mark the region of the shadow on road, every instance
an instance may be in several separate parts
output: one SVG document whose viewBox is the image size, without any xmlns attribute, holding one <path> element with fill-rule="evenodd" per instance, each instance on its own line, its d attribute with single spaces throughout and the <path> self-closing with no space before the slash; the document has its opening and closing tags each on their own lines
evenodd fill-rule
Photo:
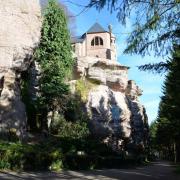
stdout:
<svg viewBox="0 0 180 180">
<path fill-rule="evenodd" d="M 96 179 L 97 180 L 106 180 L 110 179 L 113 180 L 117 179 L 122 180 L 180 180 L 180 176 L 173 173 L 174 168 L 173 164 L 172 166 L 169 162 L 162 161 L 158 161 L 160 162 L 155 162 L 150 165 L 141 167 L 138 167 L 134 169 L 105 169 L 101 170 L 81 171 L 63 171 L 59 173 L 51 172 L 23 172 L 19 173 L 15 172 L 0 172 L 0 179 L 5 180 L 23 179 L 32 180 L 46 180 L 53 179 L 51 180 L 62 179 L 71 179 L 88 180 L 86 179 L 92 180 Z"/>
</svg>

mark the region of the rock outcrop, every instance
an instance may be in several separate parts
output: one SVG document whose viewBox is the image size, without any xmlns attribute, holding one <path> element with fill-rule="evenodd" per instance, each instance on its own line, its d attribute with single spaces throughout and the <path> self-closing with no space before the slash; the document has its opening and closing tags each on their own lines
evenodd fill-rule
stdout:
<svg viewBox="0 0 180 180">
<path fill-rule="evenodd" d="M 38 45 L 40 37 L 41 21 L 41 12 L 39 2 L 39 0 L 0 0 L 0 20 L 1 24 L 0 29 L 0 133 L 1 133 L 13 130 L 17 135 L 22 136 L 26 129 L 26 116 L 25 107 L 21 100 L 20 83 L 21 76 L 21 72 L 26 71 L 32 61 L 32 56 L 34 48 Z"/>
<path fill-rule="evenodd" d="M 106 143 L 110 145 L 113 149 L 117 151 L 126 150 L 130 151 L 138 148 L 144 150 L 147 144 L 148 136 L 148 122 L 144 106 L 139 103 L 138 97 L 143 93 L 133 80 L 128 80 L 128 67 L 120 65 L 118 62 L 112 61 L 105 59 L 93 57 L 78 57 L 76 65 L 75 78 L 76 80 L 81 79 L 95 85 L 90 87 L 87 86 L 88 91 L 86 101 L 86 109 L 88 113 L 90 125 L 90 129 L 94 136 L 101 139 Z M 72 81 L 72 84 L 75 84 L 75 81 Z"/>
</svg>

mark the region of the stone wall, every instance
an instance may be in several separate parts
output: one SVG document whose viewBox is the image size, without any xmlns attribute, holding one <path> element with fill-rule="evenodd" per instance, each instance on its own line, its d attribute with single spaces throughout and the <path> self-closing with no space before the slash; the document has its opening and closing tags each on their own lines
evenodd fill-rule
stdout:
<svg viewBox="0 0 180 180">
<path fill-rule="evenodd" d="M 41 21 L 41 12 L 39 2 L 39 0 L 0 0 L 0 20 L 1 24 L 0 29 L 0 132 L 9 131 L 13 129 L 17 135 L 22 136 L 26 129 L 26 116 L 25 107 L 21 100 L 21 92 L 20 88 L 21 74 L 22 71 L 26 71 L 32 61 L 32 56 L 34 48 L 38 45 L 40 37 Z"/>
</svg>

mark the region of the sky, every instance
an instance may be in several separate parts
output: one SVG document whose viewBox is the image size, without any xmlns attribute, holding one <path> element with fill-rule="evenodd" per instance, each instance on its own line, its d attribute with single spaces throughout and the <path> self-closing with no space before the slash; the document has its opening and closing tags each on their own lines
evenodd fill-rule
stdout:
<svg viewBox="0 0 180 180">
<path fill-rule="evenodd" d="M 108 25 L 111 24 L 113 29 L 113 33 L 115 34 L 116 38 L 116 43 L 118 55 L 118 62 L 123 65 L 130 67 L 128 74 L 130 80 L 134 80 L 139 87 L 143 90 L 143 94 L 140 98 L 140 102 L 145 106 L 149 121 L 149 124 L 156 119 L 158 110 L 158 106 L 160 101 L 160 97 L 162 96 L 162 87 L 164 79 L 164 75 L 155 74 L 147 72 L 139 71 L 137 66 L 149 63 L 159 62 L 162 58 L 154 57 L 153 55 L 149 56 L 142 57 L 137 55 L 131 55 L 123 54 L 123 50 L 125 49 L 126 45 L 126 39 L 128 35 L 132 29 L 132 24 L 131 20 L 128 20 L 125 27 L 120 24 L 117 19 L 115 13 L 111 13 L 106 9 L 101 10 L 99 13 L 94 7 L 80 14 L 78 14 L 82 11 L 83 7 L 75 5 L 76 3 L 80 4 L 85 5 L 90 1 L 88 0 L 71 0 L 70 2 L 65 0 L 59 1 L 63 3 L 68 7 L 68 10 L 75 16 L 75 25 L 73 25 L 73 31 L 76 32 L 76 35 L 81 35 L 85 33 L 95 22 L 97 22 L 108 31 Z"/>
</svg>

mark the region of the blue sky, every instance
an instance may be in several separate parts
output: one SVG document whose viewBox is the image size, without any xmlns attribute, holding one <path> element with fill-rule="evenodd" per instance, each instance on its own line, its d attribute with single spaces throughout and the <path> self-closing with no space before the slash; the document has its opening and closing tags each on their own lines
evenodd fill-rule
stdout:
<svg viewBox="0 0 180 180">
<path fill-rule="evenodd" d="M 162 95 L 162 85 L 164 80 L 164 76 L 140 71 L 138 70 L 137 66 L 151 62 L 151 63 L 160 61 L 162 59 L 155 57 L 151 56 L 147 56 L 143 58 L 141 56 L 133 55 L 126 55 L 122 53 L 126 46 L 126 38 L 131 31 L 132 27 L 132 24 L 130 20 L 127 21 L 126 27 L 123 26 L 118 22 L 115 13 L 111 14 L 105 9 L 99 12 L 96 9 L 92 8 L 87 11 L 75 17 L 76 29 L 74 25 L 75 30 L 77 35 L 81 35 L 87 31 L 95 22 L 97 22 L 102 25 L 106 30 L 109 24 L 111 24 L 113 28 L 113 32 L 116 36 L 117 40 L 116 43 L 118 51 L 118 61 L 123 65 L 130 66 L 129 75 L 129 79 L 135 80 L 138 86 L 143 90 L 143 94 L 140 98 L 141 103 L 146 107 L 147 114 L 149 119 L 149 124 L 156 118 L 158 109 L 158 105 L 160 100 L 160 96 Z M 61 0 L 75 16 L 82 11 L 83 7 L 77 6 L 65 0 Z M 70 0 L 72 2 L 84 5 L 88 3 L 88 0 Z"/>
</svg>

